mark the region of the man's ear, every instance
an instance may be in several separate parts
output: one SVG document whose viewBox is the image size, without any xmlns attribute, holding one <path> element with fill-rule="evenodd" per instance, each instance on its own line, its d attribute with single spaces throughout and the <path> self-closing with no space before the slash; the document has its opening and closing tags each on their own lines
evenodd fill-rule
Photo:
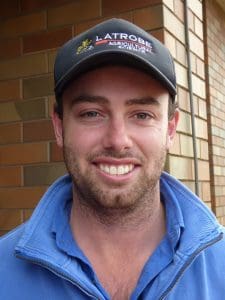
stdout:
<svg viewBox="0 0 225 300">
<path fill-rule="evenodd" d="M 63 124 L 62 119 L 61 119 L 55 109 L 52 114 L 52 121 L 55 135 L 56 141 L 58 146 L 62 148 L 63 146 Z"/>
<path fill-rule="evenodd" d="M 176 130 L 179 119 L 179 109 L 176 109 L 173 115 L 169 120 L 168 125 L 168 132 L 167 149 L 169 150 L 173 143 L 174 138 L 176 133 Z"/>
</svg>

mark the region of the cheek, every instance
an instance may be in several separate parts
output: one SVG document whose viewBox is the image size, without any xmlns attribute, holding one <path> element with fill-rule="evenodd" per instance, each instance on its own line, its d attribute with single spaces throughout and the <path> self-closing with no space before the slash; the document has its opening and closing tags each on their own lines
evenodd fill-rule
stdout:
<svg viewBox="0 0 225 300">
<path fill-rule="evenodd" d="M 99 130 L 92 130 L 77 126 L 74 128 L 70 127 L 65 130 L 66 133 L 64 141 L 65 145 L 69 146 L 71 150 L 75 152 L 80 156 L 85 155 L 89 153 L 95 149 L 97 147 L 99 147 L 101 138 L 100 139 L 100 134 Z"/>
</svg>

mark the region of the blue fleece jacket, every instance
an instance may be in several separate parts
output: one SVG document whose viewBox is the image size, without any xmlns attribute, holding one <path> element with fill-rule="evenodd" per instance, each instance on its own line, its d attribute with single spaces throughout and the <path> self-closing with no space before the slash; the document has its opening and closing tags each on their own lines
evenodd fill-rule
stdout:
<svg viewBox="0 0 225 300">
<path fill-rule="evenodd" d="M 106 300 L 111 299 L 101 285 L 89 261 L 72 237 L 68 221 L 68 217 L 72 195 L 72 187 L 70 177 L 64 176 L 56 181 L 47 191 L 38 205 L 29 221 L 17 228 L 0 239 L 0 299 L 9 300 L 19 299 L 24 300 L 51 300 L 71 299 L 82 300 L 93 299 Z M 211 211 L 191 192 L 182 184 L 168 174 L 163 173 L 160 182 L 161 197 L 166 207 L 167 229 L 166 236 L 146 263 L 141 274 L 136 287 L 131 296 L 131 300 L 140 299 L 146 299 L 159 300 L 164 299 L 175 300 L 220 300 L 225 299 L 225 249 L 224 228 L 220 226 Z"/>
</svg>

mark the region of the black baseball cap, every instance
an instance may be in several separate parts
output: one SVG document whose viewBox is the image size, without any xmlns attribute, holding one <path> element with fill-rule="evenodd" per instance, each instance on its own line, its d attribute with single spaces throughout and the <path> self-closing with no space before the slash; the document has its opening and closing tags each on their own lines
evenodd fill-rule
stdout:
<svg viewBox="0 0 225 300">
<path fill-rule="evenodd" d="M 166 87 L 174 101 L 176 92 L 176 79 L 173 59 L 168 49 L 158 40 L 141 28 L 125 20 L 113 18 L 103 22 L 93 27 L 68 41 L 60 48 L 56 57 L 54 69 L 55 89 L 56 100 L 59 104 L 63 92 L 69 83 L 81 74 L 104 65 L 111 64 L 119 64 L 133 67 L 144 71 L 148 73 Z"/>
</svg>

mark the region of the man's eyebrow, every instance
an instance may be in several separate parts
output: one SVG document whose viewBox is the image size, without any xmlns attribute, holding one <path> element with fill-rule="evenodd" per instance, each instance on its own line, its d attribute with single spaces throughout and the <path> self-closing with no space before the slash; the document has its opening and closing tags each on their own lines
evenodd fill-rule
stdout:
<svg viewBox="0 0 225 300">
<path fill-rule="evenodd" d="M 141 98 L 136 98 L 130 99 L 126 101 L 126 105 L 130 106 L 131 105 L 139 105 L 137 104 L 146 105 L 154 105 L 159 106 L 160 104 L 159 100 L 153 97 L 143 97 Z"/>
<path fill-rule="evenodd" d="M 109 102 L 108 99 L 102 96 L 97 96 L 85 94 L 82 94 L 78 96 L 73 98 L 72 103 L 72 105 L 76 105 L 82 103 L 87 103 L 85 102 L 92 103 L 105 104 Z"/>
</svg>

